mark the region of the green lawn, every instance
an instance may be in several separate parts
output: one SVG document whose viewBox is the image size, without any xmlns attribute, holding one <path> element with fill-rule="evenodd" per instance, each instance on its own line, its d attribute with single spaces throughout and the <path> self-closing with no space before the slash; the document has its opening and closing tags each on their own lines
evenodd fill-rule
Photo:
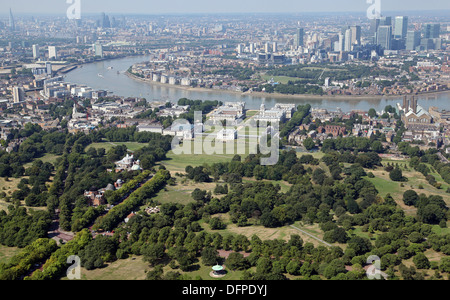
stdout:
<svg viewBox="0 0 450 300">
<path fill-rule="evenodd" d="M 40 160 L 44 163 L 50 163 L 54 165 L 59 157 L 61 157 L 61 156 L 49 153 L 47 153 L 42 157 L 34 159 L 36 160 Z M 24 164 L 24 168 L 28 168 L 31 167 L 32 163 L 33 162 L 29 162 L 29 163 Z"/>
<path fill-rule="evenodd" d="M 209 164 L 227 162 L 231 161 L 234 155 L 226 154 L 215 154 L 211 155 L 201 154 L 175 154 L 171 150 L 167 155 L 167 159 L 161 163 L 170 171 L 179 172 L 184 172 L 186 167 L 190 165 L 194 167 L 197 166 L 201 166 L 205 164 Z"/>
<path fill-rule="evenodd" d="M 0 263 L 8 263 L 11 258 L 16 255 L 22 251 L 22 249 L 15 247 L 9 247 L 1 245 L 0 246 Z"/>
<path fill-rule="evenodd" d="M 146 273 L 150 268 L 147 263 L 144 262 L 142 256 L 134 257 L 132 257 L 125 259 L 118 260 L 114 262 L 110 263 L 104 268 L 92 270 L 87 270 L 84 268 L 81 269 L 81 279 L 84 280 L 144 280 L 146 277 Z M 66 276 L 63 280 L 68 278 Z"/>
<path fill-rule="evenodd" d="M 81 270 L 81 280 L 145 280 L 146 276 L 146 272 L 152 269 L 147 262 L 143 262 L 143 256 L 133 256 L 129 258 L 118 260 L 107 265 L 106 267 L 89 271 L 83 268 Z M 225 277 L 218 279 L 210 277 L 209 273 L 212 271 L 211 267 L 203 265 L 200 258 L 198 262 L 192 266 L 192 271 L 184 272 L 179 269 L 173 269 L 168 266 L 163 267 L 164 273 L 171 272 L 178 272 L 184 275 L 186 275 L 193 279 L 201 278 L 204 280 L 240 280 L 243 271 L 235 271 L 227 270 L 227 274 Z M 67 281 L 67 276 L 62 279 Z"/>
<path fill-rule="evenodd" d="M 400 189 L 400 183 L 389 180 L 379 177 L 370 178 L 365 176 L 365 180 L 366 179 L 374 184 L 377 189 L 382 197 L 384 197 L 388 194 L 391 194 L 391 196 L 398 193 Z"/>
</svg>

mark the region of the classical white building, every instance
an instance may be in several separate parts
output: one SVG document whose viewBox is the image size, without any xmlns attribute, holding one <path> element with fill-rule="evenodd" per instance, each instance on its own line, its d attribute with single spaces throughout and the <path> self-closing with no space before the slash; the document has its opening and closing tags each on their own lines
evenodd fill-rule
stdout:
<svg viewBox="0 0 450 300">
<path fill-rule="evenodd" d="M 127 154 L 122 160 L 118 161 L 115 163 L 116 167 L 116 172 L 128 171 L 132 171 L 139 170 L 141 169 L 139 160 L 134 161 L 134 156 L 132 155 Z"/>
<path fill-rule="evenodd" d="M 232 129 L 222 129 L 217 133 L 216 140 L 219 141 L 233 141 L 237 139 L 238 135 L 236 130 Z"/>
</svg>

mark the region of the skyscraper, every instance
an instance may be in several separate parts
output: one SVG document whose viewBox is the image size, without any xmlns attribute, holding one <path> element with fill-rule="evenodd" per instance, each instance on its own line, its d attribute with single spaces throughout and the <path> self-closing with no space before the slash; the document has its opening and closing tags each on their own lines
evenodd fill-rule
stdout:
<svg viewBox="0 0 450 300">
<path fill-rule="evenodd" d="M 371 20 L 370 28 L 370 32 L 372 36 L 375 36 L 378 30 L 378 28 L 380 24 L 380 19 L 378 18 L 376 18 Z"/>
<path fill-rule="evenodd" d="M 25 95 L 25 91 L 23 87 L 14 87 L 13 90 L 13 101 L 14 103 L 18 103 L 24 101 Z"/>
<path fill-rule="evenodd" d="M 352 32 L 351 33 L 351 42 L 353 45 L 358 44 L 358 45 L 361 44 L 361 26 L 351 26 L 351 28 L 350 28 Z"/>
<path fill-rule="evenodd" d="M 100 20 L 100 24 L 102 28 L 109 28 L 111 27 L 111 23 L 109 17 L 109 16 L 104 13 L 102 13 L 101 16 Z"/>
<path fill-rule="evenodd" d="M 394 37 L 399 39 L 403 39 L 406 38 L 408 26 L 408 17 L 406 16 L 398 16 L 394 18 L 396 19 L 395 20 Z"/>
<path fill-rule="evenodd" d="M 439 38 L 440 34 L 440 24 L 425 24 L 424 31 L 424 37 L 427 38 Z"/>
<path fill-rule="evenodd" d="M 339 37 L 338 47 L 337 51 L 339 51 L 340 52 L 345 50 L 345 35 L 341 33 L 340 33 L 338 37 Z"/>
<path fill-rule="evenodd" d="M 32 46 L 33 58 L 39 58 L 40 54 L 39 47 L 39 45 L 36 45 L 36 44 Z"/>
<path fill-rule="evenodd" d="M 386 50 L 391 50 L 392 34 L 392 26 L 388 26 L 382 25 L 384 26 L 379 26 L 377 34 L 377 44 L 379 45 Z"/>
<path fill-rule="evenodd" d="M 392 26 L 392 17 L 381 17 L 380 20 L 379 26 Z"/>
<path fill-rule="evenodd" d="M 11 31 L 15 31 L 15 23 L 11 8 L 10 7 L 9 18 L 9 27 Z"/>
<path fill-rule="evenodd" d="M 57 59 L 57 50 L 55 46 L 48 46 L 48 57 L 49 59 L 53 58 Z"/>
<path fill-rule="evenodd" d="M 421 35 L 419 31 L 409 31 L 407 32 L 406 41 L 406 50 L 413 51 L 417 48 L 416 47 L 420 45 L 420 39 Z"/>
<path fill-rule="evenodd" d="M 304 40 L 304 29 L 302 28 L 298 28 L 294 39 L 294 45 L 296 48 L 301 47 L 303 46 Z"/>
<path fill-rule="evenodd" d="M 350 52 L 352 49 L 351 50 L 352 44 L 352 31 L 351 29 L 347 29 L 345 32 L 344 47 L 344 51 Z"/>
</svg>

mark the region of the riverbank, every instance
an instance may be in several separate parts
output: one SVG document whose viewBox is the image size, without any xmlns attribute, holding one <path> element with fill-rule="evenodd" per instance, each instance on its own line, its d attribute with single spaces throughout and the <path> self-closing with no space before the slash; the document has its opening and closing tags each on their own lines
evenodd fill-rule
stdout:
<svg viewBox="0 0 450 300">
<path fill-rule="evenodd" d="M 56 71 L 57 76 L 58 75 L 65 75 L 76 69 L 81 68 L 86 65 L 102 62 L 112 61 L 131 57 L 141 56 L 145 56 L 146 55 L 139 54 L 131 55 L 133 54 L 129 54 L 127 55 L 123 55 L 115 57 L 99 58 L 95 60 L 82 63 L 75 63 L 69 64 L 62 68 Z"/>
<path fill-rule="evenodd" d="M 336 100 L 343 101 L 341 100 L 357 101 L 366 100 L 368 101 L 373 100 L 396 99 L 401 98 L 405 95 L 325 95 L 303 94 L 293 94 L 295 95 L 276 93 L 254 92 L 243 92 L 219 89 L 214 89 L 202 88 L 187 86 L 175 85 L 154 81 L 149 79 L 141 78 L 126 71 L 125 75 L 134 80 L 142 82 L 147 84 L 168 87 L 187 91 L 198 92 L 217 92 L 226 93 L 232 95 L 249 96 L 253 96 L 262 98 L 267 97 L 278 99 L 293 99 Z M 440 91 L 426 92 L 415 94 L 417 96 L 427 96 L 431 97 L 446 94 L 450 94 L 450 89 L 445 91 Z M 407 94 L 407 96 L 411 96 L 413 94 Z"/>
</svg>

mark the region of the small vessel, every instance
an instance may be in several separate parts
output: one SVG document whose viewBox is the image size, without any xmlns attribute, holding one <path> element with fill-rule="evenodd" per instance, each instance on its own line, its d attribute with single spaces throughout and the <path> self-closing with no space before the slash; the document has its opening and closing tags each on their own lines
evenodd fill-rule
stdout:
<svg viewBox="0 0 450 300">
<path fill-rule="evenodd" d="M 111 70 L 114 68 L 111 66 L 106 69 Z"/>
<path fill-rule="evenodd" d="M 99 77 L 103 78 L 104 76 L 102 74 L 98 74 L 98 78 Z"/>
</svg>

